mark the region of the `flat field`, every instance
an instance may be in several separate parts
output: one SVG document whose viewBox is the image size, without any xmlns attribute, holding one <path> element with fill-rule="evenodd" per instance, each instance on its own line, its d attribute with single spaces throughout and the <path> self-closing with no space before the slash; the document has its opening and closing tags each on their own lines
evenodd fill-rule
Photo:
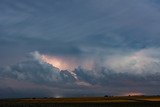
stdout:
<svg viewBox="0 0 160 107">
<path fill-rule="evenodd" d="M 160 107 L 160 96 L 129 96 L 125 97 L 96 97 L 90 98 L 92 97 L 78 98 L 32 98 L 14 99 L 4 99 L 0 100 L 0 107 Z"/>
</svg>

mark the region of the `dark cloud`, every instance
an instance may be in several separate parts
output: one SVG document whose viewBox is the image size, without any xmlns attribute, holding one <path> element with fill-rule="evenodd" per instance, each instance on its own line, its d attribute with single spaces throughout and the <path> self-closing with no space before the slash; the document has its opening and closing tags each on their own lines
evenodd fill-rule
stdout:
<svg viewBox="0 0 160 107">
<path fill-rule="evenodd" d="M 125 95 L 130 92 L 138 92 L 147 95 L 156 94 L 160 94 L 158 90 L 160 89 L 159 85 L 160 79 L 159 80 L 160 73 L 158 70 L 155 72 L 151 73 L 147 71 L 139 71 L 141 73 L 133 72 L 132 72 L 132 68 L 128 66 L 128 70 L 131 70 L 126 72 L 120 71 L 114 71 L 117 69 L 111 69 L 106 67 L 102 67 L 98 66 L 98 67 L 91 70 L 88 70 L 81 67 L 76 68 L 74 71 L 63 70 L 59 70 L 59 69 L 45 62 L 40 58 L 40 54 L 36 52 L 31 54 L 33 55 L 27 60 L 18 64 L 0 69 L 0 78 L 1 82 L 0 88 L 1 92 L 0 94 L 1 98 L 16 97 L 46 97 L 44 96 L 51 97 L 64 97 L 87 96 L 102 96 L 106 94 L 113 95 Z M 154 70 L 156 68 L 153 68 L 153 72 Z M 146 72 L 148 73 L 143 73 L 141 72 Z M 142 70 L 147 70 L 147 66 L 146 69 Z"/>
<path fill-rule="evenodd" d="M 31 0 L 26 1 L 22 0 L 6 1 L 2 0 L 0 5 L 1 5 L 1 16 L 0 20 L 1 24 L 0 39 L 0 49 L 5 53 L 16 53 L 7 55 L 6 57 L 11 56 L 9 59 L 13 60 L 13 57 L 25 57 L 20 54 L 25 54 L 34 50 L 38 50 L 44 53 L 67 55 L 72 55 L 86 54 L 81 52 L 80 48 L 86 48 L 84 47 L 95 48 L 101 48 L 105 49 L 106 47 L 113 48 L 111 49 L 117 48 L 121 49 L 124 48 L 139 49 L 149 47 L 159 46 L 159 22 L 160 15 L 158 9 L 158 3 L 153 1 L 145 0 L 137 1 L 139 0 L 134 0 L 130 2 L 126 0 L 121 1 L 115 0 L 111 1 L 107 0 L 100 0 L 102 1 L 93 0 L 71 1 L 73 0 L 65 1 L 58 1 L 56 0 L 52 1 L 48 0 L 44 1 L 40 0 L 31 1 Z M 13 51 L 18 47 L 19 51 Z M 4 57 L 3 52 L 0 57 Z M 7 61 L 8 63 L 11 61 Z M 4 62 L 0 62 L 2 64 Z M 22 58 L 18 59 L 21 60 Z"/>
<path fill-rule="evenodd" d="M 64 96 L 103 95 L 107 93 L 117 95 L 132 91 L 141 92 L 145 94 L 160 94 L 154 89 L 159 89 L 159 65 L 160 59 L 159 51 L 160 42 L 159 32 L 160 25 L 159 0 L 134 0 L 130 1 L 126 0 L 69 0 L 26 0 L 1 0 L 0 7 L 0 60 L 0 76 L 1 80 L 0 82 L 5 84 L 0 86 L 0 95 L 4 97 L 39 96 Z M 34 58 L 26 57 L 30 52 L 34 52 L 36 50 L 45 55 L 52 56 L 62 57 L 63 60 L 70 60 L 70 66 L 75 66 L 74 70 L 61 70 L 39 59 L 39 54 L 33 54 Z M 21 88 L 21 87 L 23 83 L 28 84 L 25 90 Z M 39 89 L 39 91 L 31 91 L 34 93 L 29 93 L 31 89 L 35 90 Z M 16 88 L 10 84 L 18 84 Z M 36 87 L 31 88 L 32 85 Z"/>
</svg>

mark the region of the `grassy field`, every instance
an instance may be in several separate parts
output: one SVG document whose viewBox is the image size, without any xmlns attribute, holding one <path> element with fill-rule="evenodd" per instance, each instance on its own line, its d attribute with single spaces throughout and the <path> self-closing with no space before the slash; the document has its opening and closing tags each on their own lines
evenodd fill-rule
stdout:
<svg viewBox="0 0 160 107">
<path fill-rule="evenodd" d="M 160 97 L 158 96 L 128 96 L 126 97 L 104 97 L 84 98 L 37 98 L 29 99 L 31 98 L 17 99 L 6 99 L 0 100 L 0 107 L 160 107 Z"/>
</svg>

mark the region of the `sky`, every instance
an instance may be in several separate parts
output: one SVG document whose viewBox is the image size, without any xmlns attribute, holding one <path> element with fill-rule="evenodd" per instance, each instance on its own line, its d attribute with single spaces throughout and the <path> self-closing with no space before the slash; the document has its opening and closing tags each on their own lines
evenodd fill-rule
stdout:
<svg viewBox="0 0 160 107">
<path fill-rule="evenodd" d="M 160 95 L 160 41 L 160 1 L 158 0 L 0 0 L 0 98 L 13 98 L 36 97 L 75 97 L 98 96 L 112 95 L 116 96 L 123 95 Z"/>
</svg>

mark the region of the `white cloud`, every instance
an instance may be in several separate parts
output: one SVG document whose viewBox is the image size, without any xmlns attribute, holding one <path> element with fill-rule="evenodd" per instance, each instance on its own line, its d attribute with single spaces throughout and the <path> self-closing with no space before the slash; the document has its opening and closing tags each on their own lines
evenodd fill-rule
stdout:
<svg viewBox="0 0 160 107">
<path fill-rule="evenodd" d="M 114 71 L 119 72 L 126 72 L 136 74 L 153 74 L 158 72 L 159 74 L 160 70 L 159 72 L 160 66 L 160 49 L 158 48 L 152 48 L 148 49 L 144 49 L 133 52 L 124 52 L 124 56 L 123 54 L 119 55 L 113 55 L 109 57 L 111 58 L 107 59 L 106 63 L 107 67 L 108 67 Z"/>
</svg>

